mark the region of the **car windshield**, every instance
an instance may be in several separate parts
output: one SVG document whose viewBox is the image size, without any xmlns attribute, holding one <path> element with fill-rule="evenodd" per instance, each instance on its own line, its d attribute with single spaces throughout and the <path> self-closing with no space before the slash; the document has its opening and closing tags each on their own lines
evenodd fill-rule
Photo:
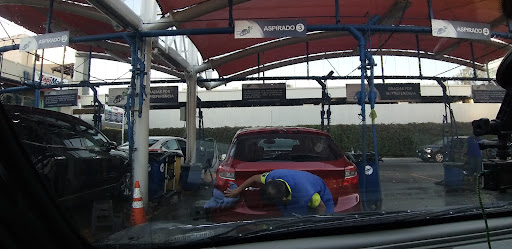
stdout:
<svg viewBox="0 0 512 249">
<path fill-rule="evenodd" d="M 245 137 L 241 137 L 236 143 L 234 158 L 238 160 L 247 161 L 329 161 L 338 159 L 342 157 L 342 153 L 332 140 L 325 136 L 302 134 L 264 134 L 262 135 L 249 135 Z"/>
<path fill-rule="evenodd" d="M 35 113 L 25 113 L 17 112 L 12 114 L 14 119 L 23 124 L 24 128 L 19 130 L 21 138 L 28 143 L 50 146 L 64 146 L 70 148 L 88 148 L 101 147 L 105 146 L 108 140 L 105 136 L 96 129 L 88 124 L 69 122 L 67 120 Z"/>
<path fill-rule="evenodd" d="M 151 137 L 148 141 L 148 146 L 152 146 L 156 144 L 159 140 L 160 139 L 151 139 Z"/>
<path fill-rule="evenodd" d="M 101 248 L 201 247 L 250 246 L 249 242 L 266 242 L 279 249 L 275 241 L 290 239 L 303 246 L 316 247 L 301 240 L 315 236 L 349 236 L 347 248 L 464 248 L 457 245 L 422 245 L 445 240 L 428 236 L 450 230 L 444 225 L 467 229 L 469 234 L 456 234 L 471 242 L 512 237 L 512 53 L 512 0 L 362 0 L 354 1 L 332 0 L 189 0 L 111 0 L 0 1 L 0 104 L 6 111 L 12 131 L 20 141 L 0 136 L 2 143 L 11 142 L 24 146 L 21 151 L 31 165 L 38 182 L 10 181 L 44 190 L 66 221 L 54 223 L 74 226 L 64 231 L 76 231 L 88 243 Z M 391 245 L 372 244 L 378 236 L 388 238 Z M 16 176 L 4 172 L 0 163 L 0 188 L 4 178 Z M 394 236 L 406 236 L 418 240 L 412 245 Z M 421 238 L 407 233 L 424 229 Z M 15 198 L 18 191 L 8 188 L 9 196 Z"/>
</svg>

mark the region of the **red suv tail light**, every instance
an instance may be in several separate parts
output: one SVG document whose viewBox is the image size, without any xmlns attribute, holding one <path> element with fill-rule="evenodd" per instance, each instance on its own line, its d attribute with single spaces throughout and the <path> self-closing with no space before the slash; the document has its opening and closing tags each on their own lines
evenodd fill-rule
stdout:
<svg viewBox="0 0 512 249">
<path fill-rule="evenodd" d="M 343 186 L 342 189 L 343 189 L 346 194 L 348 192 L 346 191 L 353 192 L 358 192 L 358 180 L 357 167 L 353 165 L 347 165 L 345 168 L 345 178 L 343 182 Z"/>
<path fill-rule="evenodd" d="M 217 171 L 216 184 L 216 188 L 223 191 L 229 188 L 229 182 L 235 182 L 235 173 L 234 169 L 230 168 L 227 168 L 220 166 Z"/>
</svg>

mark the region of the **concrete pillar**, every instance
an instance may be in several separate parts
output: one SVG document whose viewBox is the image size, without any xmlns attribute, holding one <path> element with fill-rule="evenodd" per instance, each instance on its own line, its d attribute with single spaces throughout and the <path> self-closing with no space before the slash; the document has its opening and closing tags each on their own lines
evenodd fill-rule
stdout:
<svg viewBox="0 0 512 249">
<path fill-rule="evenodd" d="M 145 94 L 140 92 L 140 78 L 136 78 L 137 89 L 135 99 L 136 97 L 136 103 L 133 110 L 135 122 L 134 129 L 134 148 L 137 148 L 133 153 L 133 161 L 134 171 L 133 176 L 134 182 L 139 181 L 144 204 L 144 207 L 147 207 L 148 195 L 148 148 L 149 126 L 149 114 L 150 74 L 151 60 L 147 58 L 150 57 L 150 52 L 145 55 L 141 53 L 139 54 L 142 58 L 146 57 L 146 70 L 147 73 L 144 79 L 145 88 L 147 96 L 144 99 L 142 109 L 142 116 L 139 117 L 139 103 L 138 99 L 140 94 Z M 146 38 L 143 46 L 151 52 L 151 42 L 150 38 Z"/>
<path fill-rule="evenodd" d="M 134 109 L 134 118 L 135 122 L 134 129 L 134 148 L 136 148 L 133 155 L 133 175 L 134 183 L 139 180 L 144 207 L 148 208 L 148 201 L 149 197 L 148 192 L 148 161 L 149 157 L 148 150 L 149 122 L 150 87 L 150 83 L 151 77 L 150 73 L 151 69 L 151 60 L 152 42 L 151 38 L 145 38 L 143 44 L 142 48 L 139 52 L 139 57 L 145 61 L 145 72 L 143 72 L 144 78 L 145 92 L 140 92 L 140 75 L 136 80 L 137 89 L 135 98 L 136 98 Z M 152 22 L 156 17 L 156 8 L 155 1 L 141 1 L 141 17 L 144 22 Z M 139 97 L 142 93 L 144 95 L 141 118 L 139 116 Z"/>
<path fill-rule="evenodd" d="M 196 149 L 195 151 L 196 143 L 196 120 L 197 98 L 197 75 L 194 73 L 190 73 L 192 74 L 186 73 L 187 89 L 186 115 L 187 146 L 186 155 L 186 163 L 192 163 L 196 162 Z"/>
<path fill-rule="evenodd" d="M 75 71 L 73 75 L 73 82 L 77 83 L 84 80 L 86 81 L 90 79 L 88 74 L 90 70 L 89 69 L 89 56 L 84 54 L 78 53 L 75 56 L 74 71 Z M 79 89 L 79 95 L 90 95 L 89 90 L 91 90 L 87 87 L 82 87 L 84 88 Z"/>
</svg>

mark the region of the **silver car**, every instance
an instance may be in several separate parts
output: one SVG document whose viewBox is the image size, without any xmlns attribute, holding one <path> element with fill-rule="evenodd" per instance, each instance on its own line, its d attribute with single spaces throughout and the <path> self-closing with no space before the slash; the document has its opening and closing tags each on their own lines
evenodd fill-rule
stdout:
<svg viewBox="0 0 512 249">
<path fill-rule="evenodd" d="M 166 136 L 149 136 L 148 142 L 149 152 L 169 152 L 171 151 L 180 153 L 183 157 L 185 155 L 186 147 L 186 139 L 180 137 Z M 129 151 L 129 143 L 127 142 L 119 146 L 117 150 L 125 151 Z"/>
</svg>

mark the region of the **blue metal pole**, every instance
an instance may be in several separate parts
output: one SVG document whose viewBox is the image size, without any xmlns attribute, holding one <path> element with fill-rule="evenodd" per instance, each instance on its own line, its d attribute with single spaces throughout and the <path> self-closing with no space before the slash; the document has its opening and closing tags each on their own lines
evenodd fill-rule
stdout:
<svg viewBox="0 0 512 249">
<path fill-rule="evenodd" d="M 129 153 L 129 161 L 133 166 L 134 139 L 133 134 L 134 121 L 131 117 L 131 109 L 135 104 L 136 75 L 137 73 L 137 63 L 138 53 L 137 55 L 138 47 L 138 43 L 128 36 L 126 35 L 123 37 L 130 46 L 131 50 L 131 54 L 132 60 L 131 59 L 132 71 L 132 75 L 130 83 L 130 87 L 126 107 L 128 131 Z"/>
<path fill-rule="evenodd" d="M 335 0 L 335 10 L 336 20 L 336 24 L 340 24 L 340 17 L 339 4 L 339 0 Z"/>
<path fill-rule="evenodd" d="M 417 33 L 416 35 L 416 40 L 417 50 L 418 64 L 419 72 L 419 76 L 422 76 L 421 58 L 420 50 L 420 46 L 419 37 Z"/>
<path fill-rule="evenodd" d="M 369 31 L 374 32 L 385 32 L 406 33 L 431 33 L 431 27 L 404 26 L 396 26 L 380 25 L 358 24 L 341 24 L 337 25 L 327 24 L 321 24 L 319 25 L 307 25 L 308 32 L 315 31 L 349 31 L 349 29 L 354 29 L 363 32 Z"/>
<path fill-rule="evenodd" d="M 307 72 L 307 76 L 311 75 L 310 74 L 309 59 L 309 42 L 306 42 L 306 60 Z"/>
<path fill-rule="evenodd" d="M 148 96 L 146 94 L 144 81 L 145 73 L 145 64 L 143 60 L 139 57 L 137 57 L 137 61 L 139 68 L 139 97 L 139 104 L 138 117 L 141 118 L 142 116 L 142 112 L 144 97 Z M 145 46 L 141 46 L 142 48 Z M 137 42 L 139 41 L 138 39 Z"/>
<path fill-rule="evenodd" d="M 369 81 L 369 97 L 368 95 L 370 105 L 372 112 L 374 112 L 375 106 L 375 102 L 376 98 L 374 88 L 375 90 L 374 83 L 374 70 L 375 62 L 371 53 L 367 51 L 367 56 L 370 66 L 370 77 L 368 83 Z M 373 144 L 375 156 L 375 165 L 378 165 L 378 149 L 376 129 L 374 118 L 372 118 L 372 126 Z"/>
<path fill-rule="evenodd" d="M 361 66 L 360 64 L 361 74 L 361 89 L 359 97 L 359 103 L 361 106 L 362 128 L 362 161 L 363 165 L 366 165 L 366 149 L 367 145 L 366 140 L 366 116 L 365 109 L 366 91 L 365 87 L 366 69 L 366 50 L 365 46 L 366 46 L 364 38 L 360 32 L 353 28 L 351 28 L 348 30 L 358 42 L 359 50 L 360 54 L 360 58 Z"/>
<path fill-rule="evenodd" d="M 230 27 L 234 27 L 233 18 L 233 0 L 228 0 L 229 12 L 229 19 L 228 26 Z"/>
<path fill-rule="evenodd" d="M 477 78 L 477 76 L 475 60 L 473 45 L 472 41 L 471 43 L 470 41 L 470 49 L 472 61 L 473 78 Z"/>
<path fill-rule="evenodd" d="M 173 30 L 164 30 L 144 31 L 140 32 L 141 36 L 144 37 L 150 37 L 167 36 L 190 35 L 197 35 L 220 34 L 233 34 L 234 32 L 234 28 L 232 27 L 227 27 L 223 28 L 211 28 L 195 29 Z"/>
<path fill-rule="evenodd" d="M 53 12 L 54 0 L 50 0 L 50 4 L 48 12 L 47 20 L 46 31 L 47 34 L 50 33 L 51 29 L 51 21 Z M 36 89 L 34 95 L 34 106 L 37 108 L 39 108 L 40 96 L 40 90 L 38 89 Z M 44 50 L 43 50 L 41 58 L 41 66 L 40 71 L 41 69 L 39 83 L 38 83 L 40 86 L 41 82 L 43 73 L 44 55 Z"/>
<path fill-rule="evenodd" d="M 5 52 L 14 50 L 18 50 L 20 46 L 20 44 L 16 44 L 12 45 L 9 45 L 1 47 L 0 48 L 0 52 Z"/>
<path fill-rule="evenodd" d="M 431 0 L 427 0 L 429 15 L 429 19 L 432 20 L 434 18 L 432 4 Z"/>
</svg>

